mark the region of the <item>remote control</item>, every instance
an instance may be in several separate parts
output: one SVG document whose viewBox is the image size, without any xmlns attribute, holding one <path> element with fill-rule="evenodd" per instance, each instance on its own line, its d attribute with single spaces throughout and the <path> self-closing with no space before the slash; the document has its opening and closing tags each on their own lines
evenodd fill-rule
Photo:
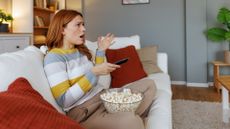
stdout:
<svg viewBox="0 0 230 129">
<path fill-rule="evenodd" d="M 115 64 L 120 65 L 127 62 L 128 60 L 128 58 L 123 58 L 125 59 L 122 59 L 118 61 L 115 62 Z"/>
</svg>

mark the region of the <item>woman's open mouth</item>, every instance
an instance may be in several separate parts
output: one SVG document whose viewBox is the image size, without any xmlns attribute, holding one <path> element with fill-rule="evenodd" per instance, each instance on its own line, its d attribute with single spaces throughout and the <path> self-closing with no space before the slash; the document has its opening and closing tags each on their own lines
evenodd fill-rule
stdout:
<svg viewBox="0 0 230 129">
<path fill-rule="evenodd" d="M 81 35 L 80 37 L 83 41 L 85 39 L 85 35 Z"/>
<path fill-rule="evenodd" d="M 85 35 L 84 34 L 79 36 L 81 40 L 85 40 Z"/>
</svg>

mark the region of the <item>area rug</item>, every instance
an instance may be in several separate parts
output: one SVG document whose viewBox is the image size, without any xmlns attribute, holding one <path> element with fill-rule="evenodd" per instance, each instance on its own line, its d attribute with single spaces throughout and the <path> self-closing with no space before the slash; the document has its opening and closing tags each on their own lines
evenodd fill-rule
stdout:
<svg viewBox="0 0 230 129">
<path fill-rule="evenodd" d="M 206 102 L 187 100 L 173 100 L 172 103 L 172 109 L 173 125 L 173 129 L 230 129 L 230 123 L 226 124 L 222 122 L 222 110 L 221 103 L 215 102 Z"/>
</svg>

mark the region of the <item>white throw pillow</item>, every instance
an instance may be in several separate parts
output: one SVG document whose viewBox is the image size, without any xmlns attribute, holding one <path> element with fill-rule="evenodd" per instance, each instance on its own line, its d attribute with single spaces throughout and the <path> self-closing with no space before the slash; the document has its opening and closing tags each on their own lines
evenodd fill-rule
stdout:
<svg viewBox="0 0 230 129">
<path fill-rule="evenodd" d="M 132 35 L 134 36 L 126 37 L 115 37 L 113 42 L 115 42 L 108 48 L 113 49 L 117 49 L 125 47 L 129 45 L 134 45 L 136 49 L 140 49 L 141 45 L 140 47 L 140 39 L 139 35 Z M 98 47 L 97 42 L 98 41 L 93 42 L 88 40 L 87 39 L 85 43 L 86 45 L 91 51 L 95 52 Z"/>
<path fill-rule="evenodd" d="M 57 104 L 50 90 L 50 87 L 43 68 L 43 62 L 44 54 L 37 48 L 33 46 L 30 46 L 22 50 L 15 52 L 9 53 L 5 53 L 0 55 L 0 82 L 1 86 L 0 87 L 0 91 L 6 91 L 8 88 L 9 84 L 13 82 L 16 78 L 21 77 L 25 77 L 31 84 L 33 88 L 41 94 L 44 98 L 46 100 L 56 108 L 59 112 L 64 113 L 62 110 Z"/>
<path fill-rule="evenodd" d="M 115 37 L 114 41 L 116 42 L 110 46 L 110 49 L 117 49 L 125 47 L 129 45 L 134 45 L 136 49 L 140 49 L 141 45 L 140 47 L 140 39 L 139 35 L 132 35 L 134 36 L 126 37 Z"/>
<path fill-rule="evenodd" d="M 86 39 L 85 44 L 89 50 L 90 50 L 94 53 L 91 54 L 95 54 L 96 50 L 98 47 L 97 42 L 94 42 L 87 40 Z"/>
</svg>

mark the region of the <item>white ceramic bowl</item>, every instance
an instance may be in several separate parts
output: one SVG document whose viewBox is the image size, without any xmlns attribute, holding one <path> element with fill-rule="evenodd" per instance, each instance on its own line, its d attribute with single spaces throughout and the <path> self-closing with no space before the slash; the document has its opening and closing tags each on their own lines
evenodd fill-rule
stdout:
<svg viewBox="0 0 230 129">
<path fill-rule="evenodd" d="M 123 88 L 125 89 L 119 88 L 115 88 L 113 89 L 109 89 L 104 93 L 100 95 L 100 97 L 103 102 L 104 106 L 109 113 L 124 112 L 135 112 L 136 110 L 139 106 L 143 99 L 143 94 L 137 91 L 132 91 L 129 89 Z"/>
</svg>

